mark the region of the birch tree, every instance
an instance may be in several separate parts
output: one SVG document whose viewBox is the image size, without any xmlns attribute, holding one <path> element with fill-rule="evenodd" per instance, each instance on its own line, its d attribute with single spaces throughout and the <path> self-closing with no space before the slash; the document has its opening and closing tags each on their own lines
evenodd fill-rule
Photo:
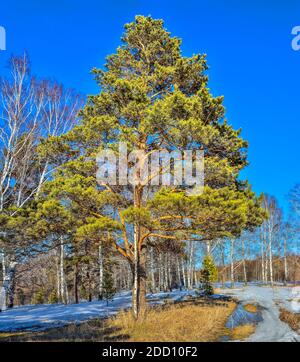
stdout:
<svg viewBox="0 0 300 362">
<path fill-rule="evenodd" d="M 43 183 L 52 171 L 49 167 L 49 160 L 37 152 L 40 137 L 47 137 L 56 136 L 69 130 L 75 124 L 75 116 L 80 104 L 80 97 L 76 95 L 74 91 L 68 90 L 54 81 L 42 81 L 31 75 L 29 56 L 25 53 L 21 56 L 12 56 L 9 63 L 9 78 L 0 78 L 0 149 L 1 155 L 0 162 L 0 212 L 7 221 L 11 218 L 18 217 L 18 212 L 37 196 Z M 2 234 L 5 247 L 1 250 L 8 265 L 12 260 L 16 268 L 18 243 L 14 241 L 16 230 L 5 231 L 5 221 Z M 13 296 L 10 295 L 11 305 L 13 305 Z M 7 245 L 14 245 L 14 248 L 8 248 Z M 25 239 L 21 244 L 25 245 Z M 8 288 L 12 292 L 14 288 Z"/>
<path fill-rule="evenodd" d="M 268 212 L 268 218 L 264 223 L 263 227 L 267 236 L 268 243 L 267 246 L 267 254 L 269 269 L 270 284 L 273 285 L 274 281 L 273 268 L 273 253 L 274 243 L 278 237 L 278 233 L 280 228 L 282 213 L 278 206 L 277 202 L 275 198 L 267 195 L 265 195 L 263 199 L 263 205 L 264 209 Z"/>
</svg>

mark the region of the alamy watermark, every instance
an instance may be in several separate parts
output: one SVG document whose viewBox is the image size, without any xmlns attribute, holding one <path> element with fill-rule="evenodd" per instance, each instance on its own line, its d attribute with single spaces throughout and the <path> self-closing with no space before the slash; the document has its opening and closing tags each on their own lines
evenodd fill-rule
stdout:
<svg viewBox="0 0 300 362">
<path fill-rule="evenodd" d="M 185 150 L 181 151 L 177 150 L 171 151 L 164 149 L 146 152 L 140 149 L 133 150 L 129 152 L 125 143 L 118 143 L 118 150 L 106 149 L 98 153 L 96 160 L 97 162 L 97 182 L 101 185 L 128 185 L 135 186 L 139 185 L 160 186 L 184 186 L 187 194 L 191 196 L 202 194 L 204 185 L 204 152 L 200 150 Z"/>
<path fill-rule="evenodd" d="M 291 47 L 292 46 L 293 51 L 299 51 L 300 49 L 300 26 L 296 26 L 294 27 L 293 28 L 291 34 L 296 36 L 292 39 Z"/>
<path fill-rule="evenodd" d="M 2 26 L 0 26 L 0 51 L 5 51 L 6 49 L 6 31 L 4 27 Z"/>
</svg>

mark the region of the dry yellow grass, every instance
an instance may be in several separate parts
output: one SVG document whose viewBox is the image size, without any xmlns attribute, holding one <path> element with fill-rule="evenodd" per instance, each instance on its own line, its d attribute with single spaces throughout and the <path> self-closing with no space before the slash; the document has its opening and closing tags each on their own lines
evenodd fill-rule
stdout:
<svg viewBox="0 0 300 362">
<path fill-rule="evenodd" d="M 249 312 L 254 313 L 256 313 L 258 310 L 256 305 L 252 304 L 246 304 L 245 306 L 244 304 L 244 309 Z"/>
<path fill-rule="evenodd" d="M 231 330 L 230 332 L 230 336 L 232 340 L 242 340 L 247 338 L 252 334 L 255 332 L 255 325 L 253 324 L 247 324 L 239 326 L 238 326 Z"/>
<path fill-rule="evenodd" d="M 0 340 L 1 342 L 1 338 L 8 338 L 18 336 L 23 336 L 27 334 L 25 332 L 21 332 L 17 333 L 18 332 L 14 332 L 12 333 L 0 333 Z"/>
<path fill-rule="evenodd" d="M 227 335 L 228 331 L 225 327 L 226 321 L 237 305 L 233 302 L 228 302 L 226 306 L 222 306 L 180 305 L 174 305 L 167 308 L 157 309 L 149 309 L 144 319 L 136 322 L 133 318 L 130 311 L 120 313 L 110 321 L 109 325 L 114 329 L 118 335 L 128 336 L 127 340 L 139 342 L 172 342 L 217 341 L 223 335 Z"/>
<path fill-rule="evenodd" d="M 293 313 L 285 309 L 280 309 L 280 314 L 279 316 L 281 320 L 289 325 L 294 331 L 299 332 L 300 328 L 300 313 Z"/>
<path fill-rule="evenodd" d="M 222 289 L 220 288 L 214 288 L 214 293 L 217 294 L 222 294 Z"/>
</svg>

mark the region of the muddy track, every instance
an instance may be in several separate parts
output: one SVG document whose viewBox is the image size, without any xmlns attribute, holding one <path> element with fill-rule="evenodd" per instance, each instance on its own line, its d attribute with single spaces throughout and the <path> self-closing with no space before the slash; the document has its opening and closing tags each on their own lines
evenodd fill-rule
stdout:
<svg viewBox="0 0 300 362">
<path fill-rule="evenodd" d="M 255 333 L 248 338 L 247 341 L 256 342 L 278 342 L 282 341 L 291 342 L 300 342 L 300 335 L 295 332 L 285 323 L 280 320 L 279 315 L 279 304 L 287 304 L 287 299 L 289 295 L 289 288 L 279 287 L 270 288 L 272 287 L 248 286 L 248 287 L 236 289 L 228 289 L 222 290 L 222 293 L 234 296 L 244 304 L 258 304 L 262 311 L 263 321 L 258 323 Z"/>
</svg>

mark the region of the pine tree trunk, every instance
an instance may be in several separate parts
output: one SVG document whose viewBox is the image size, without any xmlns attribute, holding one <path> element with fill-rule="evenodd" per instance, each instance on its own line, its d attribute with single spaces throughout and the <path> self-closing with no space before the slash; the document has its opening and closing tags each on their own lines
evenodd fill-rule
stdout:
<svg viewBox="0 0 300 362">
<path fill-rule="evenodd" d="M 140 257 L 138 249 L 139 249 L 139 244 L 138 246 L 139 240 L 137 226 L 138 225 L 134 225 L 134 255 L 133 276 L 133 280 L 132 301 L 132 307 L 133 315 L 135 319 L 138 319 L 139 313 L 139 272 L 138 274 L 139 268 L 139 257 Z"/>
<path fill-rule="evenodd" d="M 146 311 L 146 295 L 147 283 L 146 266 L 147 250 L 146 246 L 142 246 L 141 251 L 140 259 L 139 272 L 139 282 L 140 286 L 139 303 L 139 312 L 140 316 L 144 316 L 144 315 Z"/>
<path fill-rule="evenodd" d="M 145 316 L 146 306 L 146 269 L 147 247 L 141 243 L 141 226 L 135 222 L 134 227 L 134 257 L 133 274 L 133 278 L 132 305 L 133 315 L 135 319 Z M 134 190 L 134 206 L 138 208 L 142 207 L 142 197 L 143 191 L 140 187 L 136 186 Z"/>
<path fill-rule="evenodd" d="M 145 246 L 143 246 L 138 254 L 138 260 L 133 267 L 133 277 L 134 283 L 132 293 L 132 309 L 134 318 L 137 319 L 145 315 L 146 307 L 146 250 L 147 250 Z"/>
</svg>

